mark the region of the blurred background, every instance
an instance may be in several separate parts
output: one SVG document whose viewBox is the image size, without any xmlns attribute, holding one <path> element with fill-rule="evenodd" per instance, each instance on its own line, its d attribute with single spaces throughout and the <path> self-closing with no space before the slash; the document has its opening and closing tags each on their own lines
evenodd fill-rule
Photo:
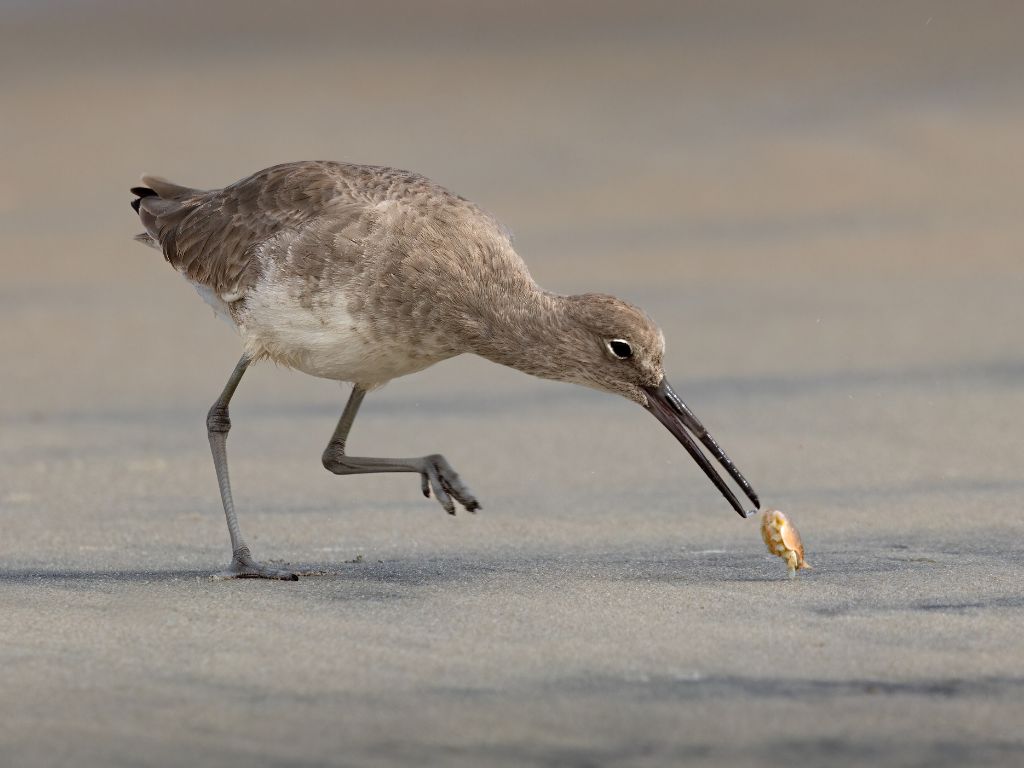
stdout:
<svg viewBox="0 0 1024 768">
<path fill-rule="evenodd" d="M 487 208 L 507 225 L 539 284 L 561 292 L 606 291 L 644 306 L 665 329 L 671 380 L 770 504 L 793 512 L 820 568 L 847 582 L 893 569 L 893 553 L 920 546 L 942 573 L 915 573 L 880 599 L 939 600 L 964 556 L 993 556 L 965 581 L 995 589 L 1004 600 L 991 643 L 967 656 L 935 613 L 885 618 L 949 642 L 912 662 L 885 656 L 901 636 L 893 622 L 860 645 L 827 651 L 866 674 L 950 669 L 972 657 L 1006 673 L 1010 634 L 999 634 L 1023 564 L 998 548 L 1024 533 L 1019 503 L 1024 436 L 1024 155 L 1023 4 L 1015 2 L 373 2 L 108 2 L 104 0 L 0 0 L 0 563 L 14 583 L 35 573 L 80 574 L 170 579 L 215 571 L 229 553 L 202 421 L 239 355 L 237 340 L 156 253 L 131 241 L 139 227 L 127 192 L 144 171 L 197 187 L 220 187 L 273 163 L 302 159 L 346 160 L 414 169 Z M 232 465 L 242 524 L 261 555 L 332 569 L 361 554 L 414 569 L 421 558 L 526 559 L 612 553 L 626 560 L 657 555 L 700 578 L 727 578 L 736 567 L 774 574 L 751 524 L 742 524 L 659 425 L 629 403 L 527 377 L 472 359 L 458 359 L 392 384 L 368 399 L 351 439 L 368 456 L 443 451 L 485 503 L 483 516 L 447 521 L 402 478 L 332 478 L 318 460 L 346 396 L 335 385 L 264 365 L 248 374 L 233 404 Z M 631 634 L 598 661 L 562 647 L 538 628 L 561 611 L 538 598 L 536 623 L 519 627 L 537 655 L 584 674 L 663 668 L 662 657 Z M 100 671 L 124 653 L 62 633 L 57 625 L 33 625 L 58 653 L 84 653 Z M 747 642 L 706 626 L 707 648 L 693 668 L 735 670 Z M 537 669 L 510 652 L 451 675 L 451 684 Z M 146 594 L 108 585 L 126 616 L 146 617 Z M 834 585 L 805 599 L 855 605 L 864 593 Z M 28 677 L 40 708 L 61 680 Z M 28 649 L 27 635 L 12 632 L 7 642 Z M 960 626 L 955 638 L 977 637 L 978 627 Z"/>
<path fill-rule="evenodd" d="M 68 442 L 79 427 L 94 452 L 102 418 L 149 435 L 153 413 L 200 420 L 236 359 L 237 341 L 157 255 L 130 240 L 139 228 L 125 192 L 146 171 L 199 187 L 222 186 L 270 164 L 297 159 L 338 159 L 415 169 L 490 209 L 515 233 L 517 247 L 542 285 L 561 292 L 608 291 L 643 305 L 665 327 L 671 377 L 769 499 L 834 503 L 837 495 L 1017 491 L 1024 356 L 1021 351 L 1024 153 L 1018 152 L 1024 105 L 1019 85 L 1024 61 L 1017 34 L 1024 12 L 1017 3 L 640 3 L 405 3 L 7 2 L 3 3 L 0 219 L 3 456 L 9 466 Z M 552 426 L 573 475 L 591 468 L 590 457 L 574 460 L 580 440 L 595 439 L 633 471 L 645 471 L 625 453 L 653 451 L 665 479 L 682 492 L 678 452 L 652 436 L 660 429 L 624 404 L 460 359 L 389 387 L 380 397 L 400 408 L 422 392 L 444 389 L 482 420 L 496 413 L 495 392 L 549 404 L 565 419 Z M 237 408 L 326 410 L 308 444 L 311 471 L 342 397 L 332 385 L 264 367 L 248 378 Z M 467 439 L 488 455 L 536 440 L 533 425 L 518 419 L 499 428 L 483 424 Z M 161 456 L 176 429 L 131 447 Z M 600 431 L 635 442 L 621 450 Z"/>
</svg>

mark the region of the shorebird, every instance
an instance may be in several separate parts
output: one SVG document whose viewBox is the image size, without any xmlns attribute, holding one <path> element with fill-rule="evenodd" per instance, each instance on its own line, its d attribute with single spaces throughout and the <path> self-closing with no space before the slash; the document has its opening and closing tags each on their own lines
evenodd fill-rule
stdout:
<svg viewBox="0 0 1024 768">
<path fill-rule="evenodd" d="M 760 503 L 751 485 L 669 384 L 663 372 L 664 336 L 641 309 L 612 296 L 600 294 L 558 295 L 540 289 L 514 249 L 509 232 L 480 207 L 416 173 L 391 168 L 334 162 L 296 162 L 267 168 L 222 189 L 193 189 L 145 174 L 131 204 L 146 231 L 135 238 L 156 249 L 240 335 L 245 350 L 207 416 L 207 429 L 232 548 L 232 561 L 223 576 L 296 580 L 294 572 L 257 563 L 241 535 L 231 492 L 226 452 L 230 401 L 247 367 L 263 358 L 317 377 L 352 383 L 351 394 L 321 459 L 325 468 L 338 475 L 397 472 L 419 473 L 424 496 L 432 494 L 450 515 L 456 502 L 469 511 L 480 509 L 480 504 L 442 454 L 403 459 L 348 456 L 345 442 L 365 394 L 393 379 L 467 352 L 536 376 L 581 385 L 624 396 L 650 411 L 673 434 L 737 512 L 744 517 L 749 514 L 697 444 L 698 439 L 759 509 Z"/>
</svg>

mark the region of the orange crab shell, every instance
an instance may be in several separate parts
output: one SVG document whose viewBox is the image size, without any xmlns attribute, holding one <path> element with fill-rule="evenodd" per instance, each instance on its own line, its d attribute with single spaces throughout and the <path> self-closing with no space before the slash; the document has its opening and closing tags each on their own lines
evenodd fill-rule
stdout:
<svg viewBox="0 0 1024 768">
<path fill-rule="evenodd" d="M 778 510 L 766 509 L 762 515 L 761 528 L 762 538 L 771 553 L 785 560 L 791 575 L 795 575 L 796 570 L 812 568 L 804 559 L 804 548 L 798 531 L 785 514 Z"/>
</svg>

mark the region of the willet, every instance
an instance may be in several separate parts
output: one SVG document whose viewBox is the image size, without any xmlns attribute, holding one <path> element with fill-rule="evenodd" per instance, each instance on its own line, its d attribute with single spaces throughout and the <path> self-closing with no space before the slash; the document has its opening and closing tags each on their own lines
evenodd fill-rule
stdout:
<svg viewBox="0 0 1024 768">
<path fill-rule="evenodd" d="M 760 505 L 754 490 L 697 418 L 670 387 L 663 371 L 664 335 L 642 310 L 606 294 L 558 295 L 539 289 L 514 249 L 508 231 L 478 206 L 417 174 L 390 168 L 330 162 L 299 162 L 270 167 L 223 189 L 199 190 L 145 175 L 132 203 L 146 231 L 138 240 L 157 248 L 215 310 L 237 328 L 244 346 L 243 354 L 207 416 L 207 429 L 234 555 L 225 576 L 295 579 L 296 574 L 256 563 L 240 533 L 230 487 L 226 450 L 230 399 L 250 363 L 265 358 L 314 376 L 353 383 L 351 395 L 322 457 L 323 466 L 335 474 L 405 472 L 420 474 L 423 495 L 432 493 L 449 514 L 455 514 L 455 502 L 474 512 L 480 504 L 441 454 L 412 458 L 366 458 L 346 454 L 346 439 L 365 394 L 391 380 L 463 353 L 472 353 L 535 376 L 577 384 L 624 396 L 649 410 L 672 433 L 741 516 L 748 514 L 697 444 L 699 439 L 756 506 Z"/>
</svg>

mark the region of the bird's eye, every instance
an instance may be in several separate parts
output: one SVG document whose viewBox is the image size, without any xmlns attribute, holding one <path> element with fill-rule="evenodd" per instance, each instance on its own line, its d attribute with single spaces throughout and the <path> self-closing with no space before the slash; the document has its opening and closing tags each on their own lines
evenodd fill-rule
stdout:
<svg viewBox="0 0 1024 768">
<path fill-rule="evenodd" d="M 632 357 L 633 351 L 630 344 L 626 341 L 621 339 L 613 339 L 608 342 L 608 348 L 614 356 L 620 359 L 628 359 Z"/>
</svg>

